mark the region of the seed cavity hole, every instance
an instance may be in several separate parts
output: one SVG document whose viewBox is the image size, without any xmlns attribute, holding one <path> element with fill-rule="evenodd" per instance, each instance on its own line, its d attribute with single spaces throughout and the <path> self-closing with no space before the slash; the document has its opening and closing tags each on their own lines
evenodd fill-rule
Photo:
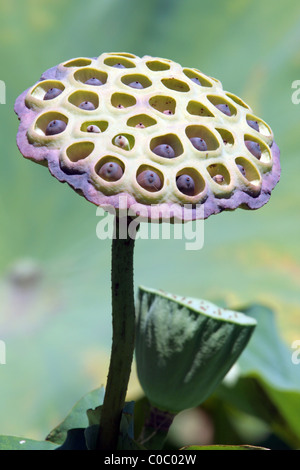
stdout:
<svg viewBox="0 0 300 470">
<path fill-rule="evenodd" d="M 193 125 L 186 128 L 186 134 L 192 144 L 197 150 L 202 151 L 214 151 L 219 147 L 219 143 L 213 132 L 206 127 L 202 126 Z"/>
<path fill-rule="evenodd" d="M 108 182 L 114 182 L 119 181 L 122 177 L 124 173 L 125 169 L 124 163 L 120 160 L 113 156 L 105 156 L 96 164 L 95 169 L 96 173 L 104 180 Z"/>
<path fill-rule="evenodd" d="M 184 168 L 177 173 L 176 178 L 176 185 L 179 191 L 184 195 L 192 197 L 197 195 L 203 192 L 205 188 L 205 181 L 198 171 L 193 168 Z"/>
<path fill-rule="evenodd" d="M 101 71 L 97 69 L 91 68 L 83 68 L 74 72 L 74 76 L 75 80 L 82 83 L 86 85 L 95 86 L 101 86 L 107 82 L 107 73 Z"/>
<path fill-rule="evenodd" d="M 190 91 L 190 88 L 188 84 L 187 83 L 176 78 L 170 77 L 172 78 L 165 78 L 161 80 L 162 84 L 167 88 L 178 92 L 186 92 Z"/>
<path fill-rule="evenodd" d="M 207 167 L 207 170 L 210 175 L 210 176 L 215 183 L 219 185 L 229 185 L 231 180 L 229 171 L 228 170 L 223 164 L 212 164 Z"/>
<path fill-rule="evenodd" d="M 152 139 L 150 143 L 150 148 L 154 154 L 161 157 L 171 159 L 177 157 L 183 153 L 183 147 L 179 138 L 174 134 L 167 134 L 165 135 L 159 136 Z"/>
<path fill-rule="evenodd" d="M 105 131 L 108 127 L 108 122 L 106 121 L 98 121 L 94 120 L 96 121 L 87 121 L 82 124 L 80 130 L 83 132 L 96 133 L 100 133 L 105 132 Z"/>
<path fill-rule="evenodd" d="M 130 75 L 126 75 L 121 77 L 121 79 L 122 83 L 134 89 L 142 89 L 150 87 L 152 83 L 149 78 L 144 75 L 138 74 L 134 74 Z"/>
<path fill-rule="evenodd" d="M 39 116 L 34 126 L 34 129 L 37 134 L 47 136 L 51 136 L 55 135 L 60 134 L 66 129 L 68 122 L 68 118 L 61 113 L 56 112 L 48 112 L 43 114 Z"/>
<path fill-rule="evenodd" d="M 113 145 L 114 145 L 124 150 L 131 150 L 134 146 L 135 140 L 133 136 L 129 134 L 117 134 L 112 140 Z"/>
<path fill-rule="evenodd" d="M 189 114 L 204 117 L 214 117 L 214 114 L 203 104 L 197 101 L 190 101 L 187 106 L 187 110 Z"/>
<path fill-rule="evenodd" d="M 146 165 L 141 165 L 138 170 L 136 175 L 136 179 L 139 185 L 144 189 L 150 192 L 156 192 L 160 191 L 163 186 L 164 179 L 162 173 L 158 170 Z"/>
<path fill-rule="evenodd" d="M 91 154 L 95 147 L 93 142 L 86 141 L 84 142 L 77 142 L 69 146 L 66 151 L 67 156 L 71 162 L 77 162 L 85 159 Z"/>
<path fill-rule="evenodd" d="M 144 128 L 152 126 L 158 123 L 157 122 L 157 121 L 151 117 L 145 114 L 141 114 L 132 117 L 128 119 L 127 124 L 127 126 L 132 127 L 140 128 Z"/>
<path fill-rule="evenodd" d="M 67 68 L 74 67 L 82 67 L 90 65 L 92 62 L 92 60 L 87 58 L 75 58 L 63 64 L 64 67 L 69 67 Z"/>
<path fill-rule="evenodd" d="M 122 109 L 127 108 L 135 105 L 136 104 L 136 100 L 133 96 L 123 93 L 114 93 L 111 97 L 111 102 L 112 106 L 117 107 L 115 108 Z"/>
<path fill-rule="evenodd" d="M 168 70 L 170 69 L 170 65 L 168 63 L 158 60 L 154 60 L 146 62 L 146 66 L 152 71 L 163 71 Z"/>
<path fill-rule="evenodd" d="M 211 87 L 213 86 L 211 82 L 209 81 L 207 77 L 206 77 L 198 71 L 191 69 L 184 69 L 183 72 L 189 79 L 195 83 L 200 86 L 207 87 Z"/>
<path fill-rule="evenodd" d="M 154 96 L 149 99 L 149 105 L 156 110 L 166 115 L 171 115 L 175 114 L 176 105 L 176 101 L 172 97 L 160 95 L 156 95 L 158 96 Z"/>
<path fill-rule="evenodd" d="M 88 111 L 92 111 L 98 108 L 99 104 L 99 98 L 97 94 L 93 92 L 81 90 L 78 90 L 70 95 L 68 99 L 69 102 L 73 105 L 80 109 Z"/>
<path fill-rule="evenodd" d="M 124 57 L 120 56 L 112 56 L 114 57 L 109 57 L 104 60 L 104 64 L 105 64 L 111 67 L 123 69 L 128 68 L 134 68 L 135 66 L 135 64 L 131 61 Z"/>
<path fill-rule="evenodd" d="M 259 173 L 256 167 L 247 159 L 243 157 L 237 157 L 235 160 L 238 170 L 243 177 L 254 186 L 259 186 L 260 184 L 261 178 Z"/>
</svg>

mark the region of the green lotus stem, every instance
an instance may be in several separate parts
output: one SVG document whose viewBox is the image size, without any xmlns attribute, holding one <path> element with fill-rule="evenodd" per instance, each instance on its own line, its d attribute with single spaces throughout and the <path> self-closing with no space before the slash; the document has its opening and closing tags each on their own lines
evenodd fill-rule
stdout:
<svg viewBox="0 0 300 470">
<path fill-rule="evenodd" d="M 128 228 L 131 221 L 129 217 L 124 220 L 117 217 L 115 219 L 115 231 L 112 243 L 112 272 L 111 276 L 112 294 L 112 322 L 113 336 L 109 370 L 104 401 L 101 414 L 98 441 L 98 450 L 113 451 L 117 449 L 120 423 L 122 412 L 124 406 L 133 358 L 135 341 L 135 316 L 133 270 L 133 259 L 135 238 L 128 235 Z M 125 225 L 126 230 L 126 234 L 122 233 Z"/>
</svg>

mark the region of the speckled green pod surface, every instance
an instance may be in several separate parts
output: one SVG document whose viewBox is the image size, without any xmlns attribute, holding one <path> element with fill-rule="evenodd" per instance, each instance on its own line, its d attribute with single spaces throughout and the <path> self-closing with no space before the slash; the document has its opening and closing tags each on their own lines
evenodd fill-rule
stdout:
<svg viewBox="0 0 300 470">
<path fill-rule="evenodd" d="M 256 326 L 256 320 L 241 313 L 220 308 L 208 301 L 177 296 L 161 291 L 140 287 L 138 296 L 136 342 L 136 359 L 138 378 L 145 393 L 151 404 L 157 408 L 168 412 L 175 413 L 200 405 L 217 387 L 245 348 Z"/>
<path fill-rule="evenodd" d="M 65 182 L 92 203 L 105 208 L 130 209 L 132 215 L 144 216 L 149 219 L 164 219 L 170 216 L 180 220 L 192 220 L 239 207 L 255 210 L 267 202 L 280 176 L 279 151 L 270 128 L 246 103 L 233 94 L 225 91 L 219 81 L 193 68 L 183 67 L 170 60 L 145 56 L 141 58 L 129 53 L 105 53 L 96 58 L 78 58 L 70 60 L 46 71 L 38 82 L 19 96 L 14 108 L 21 121 L 17 138 L 18 147 L 25 157 L 48 166 L 51 173 L 61 182 Z M 160 210 L 152 215 L 152 205 Z"/>
</svg>

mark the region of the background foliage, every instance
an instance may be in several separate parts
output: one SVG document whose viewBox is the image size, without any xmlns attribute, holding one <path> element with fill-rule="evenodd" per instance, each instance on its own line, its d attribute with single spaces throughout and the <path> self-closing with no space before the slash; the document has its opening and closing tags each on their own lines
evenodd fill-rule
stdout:
<svg viewBox="0 0 300 470">
<path fill-rule="evenodd" d="M 274 310 L 276 323 L 290 353 L 292 340 L 300 339 L 300 272 L 299 215 L 300 197 L 298 185 L 300 165 L 299 146 L 300 107 L 291 102 L 292 82 L 300 78 L 300 3 L 296 0 L 201 0 L 125 0 L 51 0 L 0 0 L 0 79 L 6 83 L 6 104 L 1 104 L 0 237 L 0 339 L 6 342 L 7 365 L 0 365 L 0 434 L 25 435 L 30 438 L 43 438 L 81 396 L 105 382 L 110 343 L 110 241 L 99 241 L 96 236 L 97 215 L 95 207 L 49 176 L 48 171 L 21 158 L 15 143 L 18 122 L 13 110 L 14 101 L 19 94 L 38 80 L 43 71 L 65 60 L 79 56 L 96 56 L 104 52 L 129 52 L 169 58 L 186 66 L 195 67 L 221 80 L 225 89 L 242 97 L 272 128 L 281 151 L 282 178 L 269 203 L 257 212 L 238 211 L 213 216 L 205 222 L 205 247 L 198 252 L 184 250 L 184 241 L 139 241 L 136 248 L 135 267 L 136 283 L 188 296 L 225 301 L 233 308 L 250 302 L 263 303 Z M 130 390 L 130 397 L 141 396 L 134 373 Z M 300 365 L 293 365 L 292 378 L 299 385 Z M 247 414 L 242 425 L 251 431 L 253 423 Z M 189 424 L 193 426 L 195 415 L 189 415 Z M 265 424 L 258 427 L 262 433 L 266 431 Z"/>
</svg>

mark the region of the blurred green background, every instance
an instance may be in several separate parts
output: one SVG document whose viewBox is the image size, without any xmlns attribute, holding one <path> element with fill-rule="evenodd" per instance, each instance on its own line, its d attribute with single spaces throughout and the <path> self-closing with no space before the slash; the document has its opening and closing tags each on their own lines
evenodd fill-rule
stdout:
<svg viewBox="0 0 300 470">
<path fill-rule="evenodd" d="M 225 89 L 242 97 L 272 128 L 281 151 L 282 177 L 268 204 L 258 211 L 237 211 L 210 217 L 205 224 L 205 246 L 200 252 L 185 251 L 185 240 L 141 240 L 136 244 L 135 265 L 136 283 L 188 296 L 225 300 L 232 307 L 251 302 L 261 302 L 274 309 L 279 330 L 289 348 L 294 340 L 300 339 L 300 269 L 299 216 L 300 199 L 299 184 L 300 166 L 299 147 L 300 107 L 292 103 L 292 82 L 300 78 L 300 5 L 298 0 L 184 0 L 86 0 L 0 0 L 0 79 L 6 83 L 6 104 L 1 104 L 0 237 L 0 339 L 6 343 L 6 365 L 0 365 L 0 434 L 23 435 L 34 438 L 43 438 L 81 396 L 105 382 L 111 337 L 110 298 L 110 240 L 101 241 L 96 238 L 96 208 L 50 176 L 47 170 L 22 158 L 15 144 L 18 121 L 13 111 L 14 101 L 21 92 L 36 82 L 43 71 L 59 63 L 78 56 L 94 57 L 104 52 L 125 52 L 169 58 L 188 67 L 195 67 L 221 80 Z M 131 397 L 139 396 L 139 387 L 133 373 L 130 388 Z M 294 375 L 300 378 L 300 365 L 294 365 Z"/>
</svg>

